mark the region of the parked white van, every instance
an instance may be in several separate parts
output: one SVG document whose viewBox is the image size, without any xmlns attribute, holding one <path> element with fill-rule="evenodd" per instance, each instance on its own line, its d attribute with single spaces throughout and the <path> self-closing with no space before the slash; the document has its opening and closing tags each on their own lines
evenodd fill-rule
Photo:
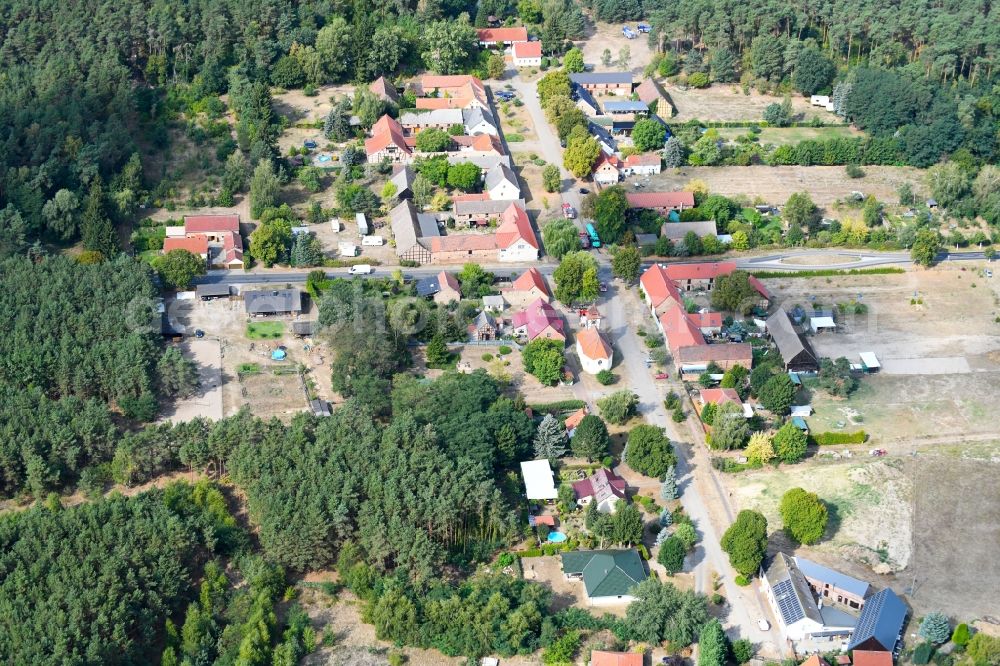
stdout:
<svg viewBox="0 0 1000 666">
<path fill-rule="evenodd" d="M 364 264 L 359 264 L 350 267 L 348 271 L 350 275 L 364 275 L 369 274 L 374 272 L 374 268 L 370 265 Z"/>
</svg>

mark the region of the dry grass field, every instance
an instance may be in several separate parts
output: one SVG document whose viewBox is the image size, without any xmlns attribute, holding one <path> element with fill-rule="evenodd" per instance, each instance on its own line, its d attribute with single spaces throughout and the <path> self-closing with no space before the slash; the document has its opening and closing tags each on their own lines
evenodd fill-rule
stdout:
<svg viewBox="0 0 1000 666">
<path fill-rule="evenodd" d="M 764 203 L 783 204 L 792 193 L 807 191 L 818 206 L 827 206 L 855 191 L 873 195 L 882 202 L 898 203 L 897 188 L 906 181 L 919 192 L 923 176 L 920 170 L 910 167 L 864 167 L 865 177 L 858 179 L 848 179 L 842 166 L 782 166 L 776 167 L 759 165 L 743 167 L 684 167 L 674 170 L 665 170 L 660 175 L 651 177 L 646 191 L 660 191 L 683 190 L 692 179 L 703 181 L 711 192 L 728 196 L 744 195 L 752 201 L 759 198 Z"/>
<path fill-rule="evenodd" d="M 673 101 L 677 112 L 671 121 L 680 122 L 696 119 L 706 122 L 737 121 L 760 121 L 767 106 L 773 103 L 781 103 L 784 99 L 779 96 L 761 94 L 752 90 L 746 96 L 737 85 L 713 85 L 708 88 L 682 90 L 677 86 L 667 84 L 665 88 Z M 827 123 L 840 123 L 843 119 L 820 107 L 810 106 L 808 99 L 796 94 L 792 96 L 793 113 L 799 116 L 798 121 L 808 121 L 815 117 Z"/>
</svg>

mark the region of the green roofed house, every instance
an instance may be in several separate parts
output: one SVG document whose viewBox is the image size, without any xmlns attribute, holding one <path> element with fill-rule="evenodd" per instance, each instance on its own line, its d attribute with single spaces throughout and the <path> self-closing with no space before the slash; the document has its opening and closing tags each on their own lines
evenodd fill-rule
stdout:
<svg viewBox="0 0 1000 666">
<path fill-rule="evenodd" d="M 635 549 L 626 550 L 607 550 L 573 551 L 562 553 L 562 569 L 567 580 L 583 580 L 588 601 L 593 605 L 620 603 L 628 603 L 634 600 L 630 590 L 648 577 L 641 559 Z"/>
</svg>

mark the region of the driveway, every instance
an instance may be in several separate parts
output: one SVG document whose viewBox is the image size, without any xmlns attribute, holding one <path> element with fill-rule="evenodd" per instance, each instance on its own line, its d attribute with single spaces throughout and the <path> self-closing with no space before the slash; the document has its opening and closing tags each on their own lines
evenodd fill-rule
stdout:
<svg viewBox="0 0 1000 666">
<path fill-rule="evenodd" d="M 654 382 L 651 370 L 646 368 L 647 349 L 635 331 L 639 325 L 648 325 L 651 319 L 635 291 L 617 282 L 613 285 L 617 296 L 601 304 L 607 326 L 605 330 L 622 356 L 622 364 L 631 380 L 631 387 L 639 396 L 638 410 L 646 422 L 665 428 L 675 447 L 678 456 L 677 475 L 683 508 L 696 523 L 701 538 L 694 554 L 688 561 L 694 561 L 695 590 L 712 594 L 712 572 L 718 576 L 728 603 L 728 614 L 724 623 L 731 636 L 749 638 L 764 655 L 781 656 L 783 643 L 777 629 L 761 632 L 756 624 L 757 618 L 766 617 L 775 626 L 767 605 L 758 589 L 758 581 L 747 587 L 736 586 L 735 575 L 719 543 L 721 533 L 732 521 L 734 512 L 722 487 L 712 470 L 707 452 L 702 444 L 703 436 L 691 420 L 676 425 L 662 405 L 666 392 L 672 390 L 683 393 L 677 382 Z M 604 267 L 601 278 L 611 280 L 610 270 Z"/>
<path fill-rule="evenodd" d="M 580 185 L 574 176 L 562 166 L 562 149 L 558 136 L 553 128 L 549 123 L 538 99 L 536 86 L 535 82 L 526 82 L 515 75 L 506 82 L 512 87 L 525 105 L 538 138 L 536 144 L 537 152 L 549 163 L 559 165 L 561 174 L 561 181 L 562 201 L 568 203 L 579 211 L 580 207 L 581 197 L 578 192 Z M 575 222 L 582 228 L 579 218 Z"/>
</svg>

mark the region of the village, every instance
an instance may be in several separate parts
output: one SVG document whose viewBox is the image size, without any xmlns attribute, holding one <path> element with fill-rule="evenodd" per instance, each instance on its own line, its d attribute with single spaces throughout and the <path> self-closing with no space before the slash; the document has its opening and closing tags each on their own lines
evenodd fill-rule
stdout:
<svg viewBox="0 0 1000 666">
<path fill-rule="evenodd" d="M 996 3 L 828 3 L 625 0 L 494 0 L 423 2 L 10 0 L 0 19 L 0 107 L 5 118 L 0 176 L 0 264 L 3 329 L 0 374 L 0 664 L 26 665 L 323 666 L 1000 666 L 1000 445 L 995 416 L 1000 394 L 1000 74 Z"/>
<path fill-rule="evenodd" d="M 669 137 L 670 97 L 654 77 L 636 82 L 631 72 L 570 73 L 570 99 L 584 115 L 583 127 L 600 148 L 586 185 L 557 163 L 559 200 L 551 201 L 509 137 L 505 109 L 537 106 L 540 96 L 524 85 L 491 86 L 470 75 L 425 75 L 400 87 L 381 77 L 368 90 L 399 114 L 379 116 L 363 143 L 367 163 L 378 175 L 369 186 L 384 199 L 383 215 L 361 212 L 291 229 L 321 240 L 323 254 L 342 262 L 322 279 L 367 279 L 402 298 L 460 318 L 443 354 L 418 333 L 417 372 L 431 380 L 445 372 L 488 372 L 522 397 L 540 424 L 535 459 L 519 462 L 529 539 L 500 557 L 506 570 L 550 587 L 561 603 L 623 616 L 643 580 L 660 576 L 708 596 L 731 634 L 751 641 L 758 659 L 804 658 L 807 664 L 891 666 L 916 634 L 915 619 L 942 610 L 972 620 L 989 611 L 991 599 L 972 595 L 963 606 L 948 605 L 942 593 L 917 599 L 908 573 L 937 571 L 908 529 L 891 537 L 876 528 L 880 510 L 905 521 L 923 505 L 898 457 L 919 450 L 920 438 L 897 438 L 895 418 L 881 422 L 844 406 L 892 377 L 929 374 L 932 382 L 974 364 L 983 372 L 997 373 L 992 342 L 982 348 L 979 362 L 931 351 L 910 358 L 881 335 L 895 315 L 874 308 L 878 283 L 899 282 L 900 292 L 921 279 L 859 258 L 816 255 L 845 295 L 823 299 L 819 279 L 794 279 L 794 272 L 812 270 L 816 261 L 769 260 L 767 277 L 755 277 L 751 259 L 644 261 L 633 277 L 614 270 L 584 196 L 627 185 L 622 214 L 634 225 L 636 243 L 647 248 L 695 242 L 726 246 L 734 237 L 712 219 L 693 219 L 704 193 L 654 189 L 664 164 L 658 152 L 634 149 L 632 130 L 650 121 L 659 128 L 658 146 Z M 331 387 L 324 329 L 319 320 L 323 289 L 299 289 L 304 273 L 243 270 L 246 220 L 225 214 L 185 216 L 181 226 L 167 226 L 162 251 L 188 249 L 214 270 L 191 291 L 177 294 L 164 306 L 164 335 L 181 340 L 212 385 L 165 418 L 224 417 L 248 407 L 257 415 L 286 419 L 303 410 L 326 417 L 344 400 Z M 596 293 L 559 298 L 562 265 L 548 261 L 542 223 L 546 215 L 567 220 L 598 281 Z M 540 50 L 521 27 L 479 30 L 482 46 L 504 48 L 516 72 L 539 67 Z M 899 505 L 843 510 L 859 475 L 898 487 Z M 726 537 L 749 512 L 767 519 L 761 552 L 735 554 Z M 590 664 L 643 664 L 642 654 L 593 650 Z M 807 538 L 795 533 L 791 495 L 816 522 Z M 331 145 L 315 153 L 324 138 L 307 135 L 303 142 L 318 164 L 338 159 Z M 782 496 L 749 479 L 782 475 Z M 835 469 L 839 485 L 809 485 L 814 474 Z M 934 284 L 913 291 L 929 303 L 944 293 Z M 543 373 L 536 357 L 552 353 L 558 366 Z M 550 129 L 543 124 L 533 128 L 540 151 Z M 652 426 L 658 435 L 645 443 L 633 433 Z M 641 447 L 659 462 L 650 466 L 631 451 Z M 469 180 L 446 198 L 440 184 Z M 647 653 L 657 664 L 671 655 L 656 648 Z M 426 177 L 429 162 L 437 166 L 439 185 Z M 988 280 L 977 296 L 996 292 Z M 779 209 L 757 204 L 765 217 Z"/>
</svg>

